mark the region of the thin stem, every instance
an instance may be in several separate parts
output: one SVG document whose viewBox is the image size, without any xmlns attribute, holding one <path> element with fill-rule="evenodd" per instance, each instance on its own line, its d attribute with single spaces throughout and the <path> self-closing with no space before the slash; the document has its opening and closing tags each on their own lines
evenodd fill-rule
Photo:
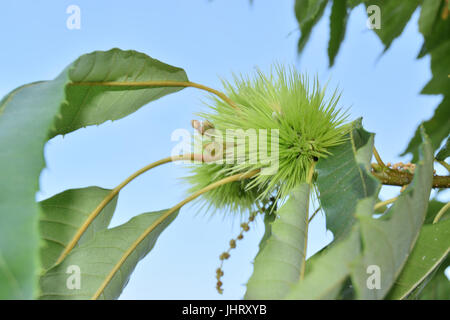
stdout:
<svg viewBox="0 0 450 320">
<path fill-rule="evenodd" d="M 409 172 L 403 171 L 387 168 L 387 170 L 383 170 L 378 164 L 371 163 L 372 168 L 371 172 L 373 176 L 380 180 L 382 184 L 387 185 L 402 186 L 410 184 L 412 182 L 414 175 Z M 442 176 L 434 175 L 432 182 L 432 188 L 450 188 L 450 176 Z"/>
<path fill-rule="evenodd" d="M 256 204 L 258 210 L 257 211 L 257 212 L 262 213 L 264 212 L 263 207 L 262 208 L 259 202 L 254 203 Z"/>
<path fill-rule="evenodd" d="M 448 209 L 450 208 L 450 202 L 446 202 L 448 203 L 442 207 L 439 211 L 435 217 L 433 221 L 433 224 L 437 223 Z"/>
<path fill-rule="evenodd" d="M 382 207 L 392 203 L 396 201 L 398 197 L 396 197 L 383 201 L 379 202 L 374 206 L 374 210 L 376 210 Z"/>
<path fill-rule="evenodd" d="M 374 210 L 376 210 L 394 202 L 398 199 L 398 196 L 378 203 L 374 206 Z M 401 193 L 406 189 L 408 185 L 403 185 L 401 188 L 400 193 Z"/>
<path fill-rule="evenodd" d="M 307 245 L 308 243 L 308 234 L 309 220 L 306 216 L 305 221 L 304 242 L 304 248 L 301 267 L 300 270 L 300 280 L 303 280 L 305 272 L 306 266 Z M 313 173 L 314 175 L 315 162 L 312 162 L 311 166 L 310 166 L 307 179 L 307 183 L 308 183 L 310 187 L 309 190 L 311 189 L 312 185 Z M 309 192 L 308 194 L 306 209 L 305 207 L 307 215 L 309 212 Z"/>
<path fill-rule="evenodd" d="M 436 160 L 436 161 L 446 168 L 449 173 L 450 171 L 450 165 L 444 161 Z"/>
<path fill-rule="evenodd" d="M 92 300 L 97 299 L 126 260 L 133 252 L 140 243 L 159 225 L 172 214 L 177 211 L 186 204 L 191 201 L 195 199 L 201 195 L 207 192 L 225 184 L 240 180 L 249 178 L 257 174 L 260 170 L 255 170 L 250 172 L 242 174 L 237 174 L 230 176 L 218 181 L 213 183 L 202 189 L 196 192 L 173 207 L 161 216 L 141 234 L 138 238 L 127 250 L 108 275 L 94 295 L 93 294 Z"/>
<path fill-rule="evenodd" d="M 223 275 L 223 267 L 224 263 L 230 256 L 231 249 L 236 249 L 237 241 L 242 240 L 244 235 L 244 232 L 248 232 L 249 228 L 249 224 L 254 220 L 257 214 L 262 212 L 262 208 L 250 213 L 248 221 L 245 223 L 241 224 L 241 230 L 238 236 L 230 241 L 230 244 L 227 250 L 220 255 L 220 264 L 216 272 L 216 280 L 217 278 L 216 289 L 220 295 L 223 293 L 222 284 L 223 284 L 221 280 Z"/>
<path fill-rule="evenodd" d="M 226 102 L 231 106 L 237 110 L 237 105 L 228 97 L 224 93 L 212 88 L 208 87 L 204 85 L 188 81 L 156 81 L 134 82 L 121 82 L 107 81 L 105 82 L 74 82 L 69 85 L 76 86 L 100 86 L 123 87 L 180 87 L 191 87 L 206 91 L 211 93 L 219 97 Z"/>
<path fill-rule="evenodd" d="M 309 218 L 308 223 L 310 223 L 319 211 L 320 211 L 321 207 L 319 206 L 315 211 L 311 217 Z"/>
<path fill-rule="evenodd" d="M 376 160 L 378 164 L 382 167 L 386 167 L 386 166 L 382 160 L 375 146 L 373 148 L 373 153 Z"/>
<path fill-rule="evenodd" d="M 147 171 L 160 165 L 168 163 L 173 161 L 186 160 L 193 160 L 198 159 L 201 155 L 190 154 L 174 157 L 167 157 L 152 163 L 140 169 L 131 175 L 122 182 L 111 191 L 98 205 L 91 213 L 86 220 L 78 230 L 69 243 L 64 249 L 58 258 L 55 264 L 60 264 L 75 246 L 84 233 L 94 220 L 102 211 L 126 185 L 139 176 Z"/>
<path fill-rule="evenodd" d="M 310 166 L 307 179 L 307 183 L 311 185 L 312 180 L 314 172 L 315 166 L 315 162 L 312 162 L 311 166 Z"/>
</svg>

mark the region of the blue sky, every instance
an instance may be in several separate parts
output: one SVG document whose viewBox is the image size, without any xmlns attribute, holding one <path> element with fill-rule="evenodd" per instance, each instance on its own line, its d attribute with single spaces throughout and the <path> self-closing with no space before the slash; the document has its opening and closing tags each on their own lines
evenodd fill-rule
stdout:
<svg viewBox="0 0 450 320">
<path fill-rule="evenodd" d="M 165 62 L 185 69 L 190 80 L 221 89 L 220 78 L 229 78 L 232 72 L 249 73 L 257 67 L 267 71 L 274 62 L 294 64 L 300 71 L 318 75 L 322 83 L 330 80 L 330 88 L 339 87 L 343 93 L 340 106 L 351 107 L 351 119 L 362 117 L 365 128 L 376 133 L 375 143 L 384 160 L 394 162 L 409 159 L 399 157 L 420 122 L 431 117 L 441 97 L 419 95 L 420 90 L 430 78 L 429 58 L 415 59 L 423 40 L 417 29 L 417 11 L 403 34 L 384 55 L 382 43 L 366 26 L 364 8 L 360 6 L 351 14 L 346 37 L 333 68 L 329 70 L 326 52 L 329 33 L 329 7 L 324 18 L 315 29 L 302 56 L 298 58 L 296 48 L 299 33 L 293 10 L 294 1 L 278 1 L 256 0 L 252 6 L 246 0 L 226 0 L 108 1 L 104 0 L 38 1 L 16 0 L 0 4 L 0 39 L 3 45 L 0 51 L 0 97 L 24 83 L 53 78 L 81 54 L 115 47 L 140 51 Z M 39 199 L 47 198 L 66 189 L 95 185 L 112 189 L 131 173 L 149 163 L 169 155 L 176 142 L 170 140 L 172 131 L 178 128 L 190 129 L 190 120 L 195 118 L 194 113 L 202 110 L 205 94 L 194 89 L 186 89 L 150 104 L 124 119 L 81 130 L 65 136 L 52 139 L 45 148 L 47 167 L 41 175 Z M 213 216 L 198 212 L 195 207 L 186 206 L 175 221 L 161 236 L 152 252 L 138 265 L 121 297 L 125 299 L 240 299 L 245 291 L 245 284 L 252 271 L 252 264 L 263 229 L 262 221 L 256 221 L 225 265 L 224 293 L 221 297 L 215 290 L 215 270 L 219 264 L 218 256 L 239 231 L 239 218 L 217 214 Z M 132 182 L 120 195 L 113 225 L 124 223 L 136 214 L 168 208 L 185 198 L 187 186 L 179 180 L 188 173 L 183 166 L 171 164 L 153 170 Z M 309 254 L 313 254 L 333 238 L 325 229 L 324 219 L 317 216 L 310 228 Z M 81 8 L 81 30 L 66 29 L 66 8 L 73 3 Z M 396 195 L 399 188 L 391 187 L 382 192 L 384 199 Z"/>
</svg>

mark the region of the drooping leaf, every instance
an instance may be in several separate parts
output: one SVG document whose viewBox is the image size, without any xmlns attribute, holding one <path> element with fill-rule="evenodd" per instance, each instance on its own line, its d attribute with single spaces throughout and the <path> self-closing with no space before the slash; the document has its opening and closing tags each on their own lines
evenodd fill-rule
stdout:
<svg viewBox="0 0 450 320">
<path fill-rule="evenodd" d="M 445 96 L 441 103 L 435 110 L 434 114 L 431 119 L 430 119 L 422 123 L 430 139 L 433 150 L 436 150 L 441 144 L 443 140 L 449 136 L 450 132 L 450 96 Z M 405 151 L 401 155 L 405 155 L 410 152 L 413 156 L 412 162 L 416 162 L 418 158 L 418 148 L 420 144 L 421 140 L 420 135 L 420 126 L 416 131 L 413 137 L 410 141 Z"/>
<path fill-rule="evenodd" d="M 371 196 L 377 193 L 380 184 L 378 180 L 370 174 L 369 169 L 373 146 L 374 135 L 364 130 L 360 119 L 353 122 L 353 129 L 348 136 L 348 140 L 344 143 L 329 150 L 333 155 L 320 159 L 316 166 L 316 170 L 318 174 L 317 183 L 320 195 L 319 199 L 322 207 L 326 215 L 326 222 L 327 228 L 333 232 L 335 239 L 338 239 L 350 231 L 351 227 L 355 220 L 353 214 L 355 210 L 358 200 Z"/>
<path fill-rule="evenodd" d="M 38 180 L 40 172 L 44 165 L 42 150 L 54 118 L 59 108 L 59 102 L 63 100 L 64 87 L 65 81 L 60 79 L 52 82 L 37 83 L 24 86 L 16 90 L 2 100 L 0 107 L 2 111 L 0 115 L 0 260 L 0 299 L 31 299 L 36 294 L 37 276 L 39 271 L 38 254 L 39 235 L 38 230 L 39 207 L 35 200 L 35 194 L 38 189 Z"/>
<path fill-rule="evenodd" d="M 47 269 L 55 263 L 62 252 L 76 233 L 87 219 L 90 214 L 97 206 L 112 190 L 95 187 L 89 187 L 87 188 L 67 190 L 39 203 L 41 208 L 42 213 L 39 220 L 40 230 L 40 236 L 43 243 L 40 250 L 41 261 L 44 269 Z M 117 199 L 116 195 L 89 226 L 78 242 L 78 245 L 88 240 L 93 238 L 95 233 L 108 227 L 116 207 Z"/>
<path fill-rule="evenodd" d="M 308 183 L 302 183 L 292 191 L 286 203 L 278 210 L 276 219 L 271 225 L 271 234 L 260 251 L 255 259 L 253 273 L 247 284 L 247 290 L 244 299 L 254 300 L 255 299 L 281 299 L 288 293 L 291 284 L 295 283 L 299 278 L 306 251 L 306 242 L 310 187 Z"/>
<path fill-rule="evenodd" d="M 421 147 L 421 159 L 416 168 L 414 177 L 412 182 L 401 194 L 390 209 L 388 219 L 373 219 L 372 214 L 372 209 L 376 199 L 372 197 L 371 201 L 367 201 L 365 210 L 361 209 L 357 214 L 358 223 L 360 227 L 363 244 L 363 254 L 353 266 L 352 278 L 358 298 L 363 299 L 382 299 L 388 292 L 401 271 L 419 235 L 420 230 L 425 219 L 432 182 L 433 170 L 433 155 L 430 142 L 422 131 L 423 143 Z M 380 288 L 372 288 L 367 285 L 368 271 L 372 265 L 379 268 L 381 276 L 380 283 Z"/>
<path fill-rule="evenodd" d="M 445 259 L 450 251 L 450 220 L 446 220 L 435 224 L 424 225 L 421 231 L 418 239 L 400 275 L 397 279 L 393 287 L 387 296 L 387 299 L 404 299 L 434 271 Z"/>
<path fill-rule="evenodd" d="M 385 46 L 385 51 L 389 48 L 393 40 L 397 38 L 401 34 L 420 2 L 417 0 L 398 0 L 394 1 L 390 0 L 374 0 L 366 2 L 366 6 L 376 5 L 380 8 L 381 20 L 381 25 L 380 29 L 373 29 Z"/>
<path fill-rule="evenodd" d="M 346 0 L 333 0 L 330 18 L 330 37 L 328 47 L 329 66 L 332 67 L 334 64 L 335 58 L 338 52 L 345 35 L 346 28 L 348 17 L 348 12 L 347 7 Z"/>
<path fill-rule="evenodd" d="M 315 1 L 311 0 L 296 0 L 294 9 L 296 17 L 300 27 L 301 35 L 298 44 L 298 53 L 302 52 L 310 36 L 312 30 L 322 16 L 328 0 L 319 0 Z"/>
<path fill-rule="evenodd" d="M 340 292 L 343 285 L 350 274 L 352 261 L 360 254 L 360 244 L 358 228 L 354 228 L 345 238 L 330 246 L 321 254 L 315 259 L 310 267 L 311 271 L 308 272 L 304 279 L 297 282 L 286 297 L 286 299 L 306 299 L 310 300 L 327 299 L 335 299 Z"/>
<path fill-rule="evenodd" d="M 75 86 L 74 81 L 142 81 L 169 80 L 186 81 L 187 77 L 182 69 L 172 67 L 135 51 L 124 51 L 115 49 L 105 52 L 97 52 L 82 56 L 64 70 L 55 80 L 37 82 L 18 87 L 0 101 L 0 277 L 0 299 L 31 299 L 36 293 L 37 284 L 36 277 L 40 269 L 38 258 L 38 245 L 39 241 L 38 228 L 39 207 L 35 200 L 35 195 L 38 190 L 38 177 L 44 165 L 43 148 L 48 139 L 58 134 L 64 134 L 85 126 L 121 118 L 135 111 L 140 107 L 151 101 L 181 89 L 176 87 L 142 88 L 127 87 L 115 88 L 100 86 Z"/>
<path fill-rule="evenodd" d="M 94 234 L 94 237 L 75 247 L 62 263 L 52 268 L 40 279 L 41 293 L 40 299 L 90 299 L 94 298 L 103 299 L 116 299 L 128 282 L 130 276 L 138 262 L 150 252 L 160 234 L 173 220 L 179 212 L 176 212 L 160 224 L 147 236 L 140 243 L 128 258 L 121 262 L 126 252 L 148 227 L 154 224 L 166 211 L 160 211 L 138 215 L 126 223 L 117 227 L 100 231 Z M 80 286 L 77 290 L 75 277 L 77 271 L 80 271 Z M 116 273 L 110 274 L 117 265 L 121 266 Z"/>
<path fill-rule="evenodd" d="M 436 156 L 436 159 L 440 161 L 445 161 L 446 158 L 450 156 L 450 137 L 448 137 L 445 144 L 439 151 Z"/>
</svg>

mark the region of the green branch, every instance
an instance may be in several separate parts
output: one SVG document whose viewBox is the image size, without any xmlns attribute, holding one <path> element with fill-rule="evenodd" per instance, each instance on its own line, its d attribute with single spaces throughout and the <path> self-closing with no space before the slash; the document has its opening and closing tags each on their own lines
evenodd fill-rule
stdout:
<svg viewBox="0 0 450 320">
<path fill-rule="evenodd" d="M 374 176 L 381 181 L 382 184 L 387 185 L 402 186 L 407 185 L 411 183 L 414 175 L 410 172 L 387 168 L 382 168 L 377 164 L 372 164 L 372 169 L 371 171 Z M 450 188 L 450 176 L 442 176 L 434 175 L 432 182 L 432 188 Z"/>
</svg>

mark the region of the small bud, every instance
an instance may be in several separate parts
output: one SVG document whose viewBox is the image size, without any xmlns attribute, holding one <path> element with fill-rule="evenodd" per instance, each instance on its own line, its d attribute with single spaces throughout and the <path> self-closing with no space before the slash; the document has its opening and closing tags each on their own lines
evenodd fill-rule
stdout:
<svg viewBox="0 0 450 320">
<path fill-rule="evenodd" d="M 214 129 L 214 125 L 210 122 L 208 120 L 204 120 L 206 121 L 203 121 L 203 130 L 206 131 L 210 129 Z"/>
<path fill-rule="evenodd" d="M 196 120 L 191 120 L 191 124 L 194 129 L 200 132 L 201 125 L 200 121 Z"/>
<path fill-rule="evenodd" d="M 243 234 L 239 234 L 237 237 L 238 240 L 242 240 L 243 238 Z"/>
<path fill-rule="evenodd" d="M 207 131 L 210 130 L 212 130 L 210 133 L 213 131 L 214 127 L 212 123 L 208 121 L 191 120 L 191 124 L 192 126 L 196 131 L 202 135 Z"/>
<path fill-rule="evenodd" d="M 224 260 L 229 258 L 230 257 L 229 253 L 225 252 L 220 255 L 220 260 Z"/>
<path fill-rule="evenodd" d="M 223 289 L 221 288 L 222 284 L 223 283 L 219 280 L 216 285 L 216 290 L 217 290 L 219 294 L 222 294 L 223 293 Z"/>
<path fill-rule="evenodd" d="M 230 240 L 230 248 L 236 248 L 236 244 L 235 240 Z"/>
</svg>

